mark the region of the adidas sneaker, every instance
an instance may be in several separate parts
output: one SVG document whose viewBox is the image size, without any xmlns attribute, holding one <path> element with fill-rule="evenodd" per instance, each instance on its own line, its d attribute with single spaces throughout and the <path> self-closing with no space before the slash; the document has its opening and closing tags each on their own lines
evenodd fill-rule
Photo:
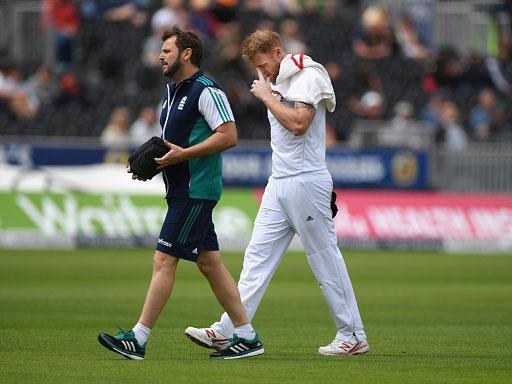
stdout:
<svg viewBox="0 0 512 384">
<path fill-rule="evenodd" d="M 197 344 L 202 346 L 208 348 L 219 350 L 223 349 L 229 342 L 227 337 L 221 333 L 210 328 L 200 328 L 188 327 L 185 331 L 185 335 Z"/>
<path fill-rule="evenodd" d="M 114 337 L 105 333 L 100 333 L 98 336 L 98 341 L 106 348 L 121 355 L 127 359 L 138 360 L 143 360 L 145 355 L 145 347 L 147 343 L 141 346 L 136 340 L 134 332 L 131 330 L 125 330 L 119 329 L 119 331 Z"/>
<path fill-rule="evenodd" d="M 262 344 L 257 334 L 254 339 L 250 340 L 240 338 L 235 334 L 233 334 L 233 338 L 229 339 L 229 344 L 223 349 L 213 353 L 209 355 L 213 359 L 236 359 L 256 356 L 264 353 L 264 349 Z"/>
</svg>

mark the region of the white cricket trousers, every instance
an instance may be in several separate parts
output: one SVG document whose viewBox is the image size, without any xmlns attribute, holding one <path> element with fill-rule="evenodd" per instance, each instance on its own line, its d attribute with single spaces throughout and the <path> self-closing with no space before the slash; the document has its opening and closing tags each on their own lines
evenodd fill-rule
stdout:
<svg viewBox="0 0 512 384">
<path fill-rule="evenodd" d="M 305 250 L 309 264 L 326 300 L 337 329 L 336 339 L 348 340 L 354 332 L 360 341 L 366 338 L 353 289 L 343 257 L 337 245 L 337 239 L 330 205 L 332 186 L 332 178 L 327 169 L 283 178 L 269 178 L 255 222 L 252 237 L 245 253 L 243 267 L 238 284 L 242 302 L 247 312 L 248 318 L 252 320 L 272 277 L 295 234 L 299 236 Z M 230 337 L 234 332 L 234 327 L 228 315 L 224 312 L 220 320 L 211 327 Z"/>
</svg>

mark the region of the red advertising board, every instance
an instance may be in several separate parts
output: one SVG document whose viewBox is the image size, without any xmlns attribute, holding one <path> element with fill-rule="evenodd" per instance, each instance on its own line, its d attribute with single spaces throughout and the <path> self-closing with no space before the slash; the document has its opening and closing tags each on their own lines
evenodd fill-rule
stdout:
<svg viewBox="0 0 512 384">
<path fill-rule="evenodd" d="M 338 197 L 337 202 L 339 212 L 335 219 L 337 234 L 340 239 L 360 239 L 433 240 L 512 240 L 512 195 L 471 194 L 451 193 L 344 190 L 337 190 Z"/>
</svg>

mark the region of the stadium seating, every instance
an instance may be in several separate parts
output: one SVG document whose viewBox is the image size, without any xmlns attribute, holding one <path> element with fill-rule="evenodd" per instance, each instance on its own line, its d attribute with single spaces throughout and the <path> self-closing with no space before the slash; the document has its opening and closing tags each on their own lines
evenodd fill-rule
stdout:
<svg viewBox="0 0 512 384">
<path fill-rule="evenodd" d="M 141 108 L 148 105 L 157 105 L 161 99 L 163 79 L 158 69 L 148 69 L 141 61 L 141 51 L 145 40 L 150 34 L 149 25 L 137 27 L 127 21 L 113 22 L 97 18 L 83 18 L 78 33 L 75 38 L 73 75 L 78 80 L 78 87 L 75 93 L 69 94 L 60 89 L 51 102 L 44 105 L 32 120 L 18 119 L 9 109 L 7 103 L 0 99 L 0 135 L 100 136 L 111 112 L 116 106 L 125 105 L 133 112 L 133 118 Z M 393 118 L 393 106 L 400 101 L 412 102 L 416 117 L 428 101 L 430 96 L 423 86 L 427 63 L 394 55 L 380 60 L 366 60 L 356 57 L 352 51 L 351 42 L 358 25 L 359 10 L 355 7 L 344 7 L 342 12 L 334 14 L 323 14 L 319 12 L 307 12 L 294 16 L 299 23 L 301 36 L 313 57 L 323 63 L 334 62 L 341 67 L 341 78 L 334 81 L 338 102 L 338 108 L 334 115 L 327 117 L 338 139 L 343 141 L 349 137 L 356 115 L 347 105 L 347 101 L 357 90 L 356 78 L 359 70 L 363 67 L 380 78 L 385 102 L 381 119 Z M 207 55 L 205 69 L 225 87 L 232 104 L 238 123 L 240 139 L 268 139 L 269 135 L 264 109 L 258 104 L 239 95 L 246 91 L 251 76 L 239 62 L 227 63 L 216 59 L 218 47 L 216 42 L 205 47 Z M 263 22 L 272 22 L 277 27 L 285 15 L 271 16 L 261 12 L 249 12 L 240 10 L 237 17 L 240 28 L 240 39 Z M 453 98 L 460 109 L 463 123 L 467 122 L 468 111 L 475 105 L 478 91 L 470 86 L 461 86 L 453 94 Z M 31 59 L 17 63 L 25 79 L 34 73 L 41 63 Z M 160 1 L 149 1 L 149 15 L 158 8 Z"/>
</svg>

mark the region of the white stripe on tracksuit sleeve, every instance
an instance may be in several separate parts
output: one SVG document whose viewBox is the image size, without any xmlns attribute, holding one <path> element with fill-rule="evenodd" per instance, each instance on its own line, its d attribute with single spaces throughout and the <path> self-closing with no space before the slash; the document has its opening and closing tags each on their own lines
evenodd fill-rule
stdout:
<svg viewBox="0 0 512 384">
<path fill-rule="evenodd" d="M 200 96 L 198 104 L 199 110 L 212 130 L 214 130 L 221 125 L 230 121 L 235 121 L 230 105 L 224 92 L 219 89 L 211 87 L 205 87 Z"/>
</svg>

